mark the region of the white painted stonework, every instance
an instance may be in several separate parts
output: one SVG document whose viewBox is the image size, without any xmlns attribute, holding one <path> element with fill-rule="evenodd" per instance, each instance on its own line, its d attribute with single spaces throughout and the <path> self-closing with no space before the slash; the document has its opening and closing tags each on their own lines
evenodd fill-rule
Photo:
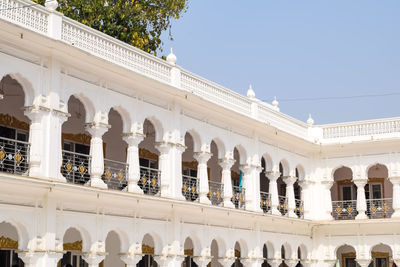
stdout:
<svg viewBox="0 0 400 267">
<path fill-rule="evenodd" d="M 214 266 L 396 266 L 400 265 L 400 118 L 316 126 L 311 117 L 304 123 L 280 112 L 278 100 L 269 105 L 257 99 L 255 90 L 250 87 L 245 97 L 181 68 L 172 52 L 164 61 L 69 19 L 55 11 L 56 1 L 50 1 L 44 8 L 26 0 L 0 0 L 0 266 L 85 266 Z"/>
</svg>

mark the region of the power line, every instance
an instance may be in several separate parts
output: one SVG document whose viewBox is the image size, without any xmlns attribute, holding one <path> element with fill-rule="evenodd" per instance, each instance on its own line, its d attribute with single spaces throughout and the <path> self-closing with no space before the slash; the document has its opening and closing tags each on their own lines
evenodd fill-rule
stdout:
<svg viewBox="0 0 400 267">
<path fill-rule="evenodd" d="M 352 99 L 366 98 L 379 97 L 398 96 L 400 96 L 400 92 L 397 93 L 392 93 L 372 94 L 367 94 L 348 96 L 336 96 L 318 97 L 298 98 L 296 98 L 278 99 L 279 102 L 294 102 L 313 101 L 335 100 Z M 263 100 L 264 102 L 268 102 L 267 100 Z"/>
</svg>

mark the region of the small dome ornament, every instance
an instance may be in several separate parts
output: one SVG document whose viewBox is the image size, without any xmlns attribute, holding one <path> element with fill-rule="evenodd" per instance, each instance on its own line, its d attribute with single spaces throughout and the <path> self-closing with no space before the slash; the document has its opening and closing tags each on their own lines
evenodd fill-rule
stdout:
<svg viewBox="0 0 400 267">
<path fill-rule="evenodd" d="M 172 65 L 176 65 L 177 59 L 177 58 L 173 52 L 173 50 L 171 47 L 170 53 L 167 57 L 167 59 L 166 59 L 168 63 Z"/>
<path fill-rule="evenodd" d="M 45 2 L 45 7 L 49 9 L 50 10 L 55 11 L 58 6 L 58 4 L 57 0 L 50 0 Z"/>
<path fill-rule="evenodd" d="M 310 127 L 311 126 L 314 124 L 314 120 L 311 115 L 312 114 L 309 114 L 309 118 L 307 119 L 307 123 Z"/>
<path fill-rule="evenodd" d="M 252 90 L 252 86 L 250 83 L 249 88 L 247 92 L 247 97 L 253 99 L 255 98 L 255 93 L 253 89 Z"/>
<path fill-rule="evenodd" d="M 278 106 L 279 104 L 279 103 L 276 98 L 276 96 L 275 96 L 273 101 L 272 102 L 272 106 L 273 106 L 275 110 L 279 111 L 280 110 Z"/>
</svg>

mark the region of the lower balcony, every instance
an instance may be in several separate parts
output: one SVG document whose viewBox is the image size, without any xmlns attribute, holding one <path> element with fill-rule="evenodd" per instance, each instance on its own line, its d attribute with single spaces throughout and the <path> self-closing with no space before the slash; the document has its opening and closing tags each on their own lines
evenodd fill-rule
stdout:
<svg viewBox="0 0 400 267">
<path fill-rule="evenodd" d="M 393 212 L 392 203 L 392 198 L 386 198 L 384 199 L 367 199 L 366 202 L 367 207 L 366 214 L 370 219 L 375 219 L 390 218 Z M 332 215 L 335 220 L 348 220 L 355 219 L 359 213 L 357 210 L 357 200 L 347 200 L 345 201 L 332 201 Z"/>
</svg>

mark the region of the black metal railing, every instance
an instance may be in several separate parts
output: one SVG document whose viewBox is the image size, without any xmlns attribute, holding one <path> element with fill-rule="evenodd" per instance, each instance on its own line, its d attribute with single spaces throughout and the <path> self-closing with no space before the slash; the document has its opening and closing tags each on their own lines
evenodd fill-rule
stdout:
<svg viewBox="0 0 400 267">
<path fill-rule="evenodd" d="M 260 206 L 264 213 L 270 213 L 271 211 L 271 197 L 270 193 L 264 192 L 260 192 Z"/>
<path fill-rule="evenodd" d="M 63 150 L 62 153 L 63 162 L 62 160 L 61 172 L 68 182 L 76 184 L 80 184 L 82 185 L 87 183 L 90 179 L 90 163 L 91 159 L 90 155 L 84 154 Z"/>
<path fill-rule="evenodd" d="M 236 209 L 245 209 L 245 188 L 237 186 L 232 186 L 232 198 L 231 200 L 233 204 L 234 204 Z"/>
<path fill-rule="evenodd" d="M 199 182 L 197 177 L 188 176 L 186 175 L 182 175 L 182 193 L 186 200 L 190 201 L 194 201 L 198 200 L 199 193 L 198 190 L 199 186 Z"/>
<path fill-rule="evenodd" d="M 12 139 L 0 137 L 0 171 L 15 174 L 27 174 L 29 169 L 29 143 Z"/>
<path fill-rule="evenodd" d="M 147 167 L 140 166 L 140 178 L 138 182 L 138 186 L 143 190 L 144 194 L 152 195 L 156 195 L 160 193 L 160 176 L 161 172 L 160 170 Z"/>
<path fill-rule="evenodd" d="M 218 205 L 216 206 L 223 205 L 223 184 L 222 184 L 218 182 L 209 181 L 209 190 L 208 197 L 213 205 Z"/>
<path fill-rule="evenodd" d="M 128 164 L 124 162 L 121 162 L 108 159 L 104 159 L 104 168 L 103 179 L 105 183 L 106 183 L 109 189 L 120 190 L 124 190 L 127 185 L 127 178 Z"/>
</svg>

